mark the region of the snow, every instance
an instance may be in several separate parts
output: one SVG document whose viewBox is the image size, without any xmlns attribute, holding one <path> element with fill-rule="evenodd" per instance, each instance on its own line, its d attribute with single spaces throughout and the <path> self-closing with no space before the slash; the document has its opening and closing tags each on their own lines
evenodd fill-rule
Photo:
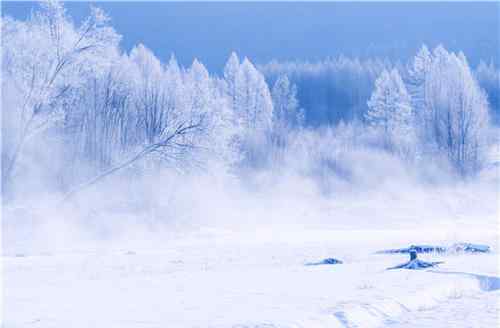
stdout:
<svg viewBox="0 0 500 328">
<path fill-rule="evenodd" d="M 205 68 L 196 58 L 189 67 L 180 67 L 173 55 L 167 65 L 144 45 L 123 48 L 110 20 L 100 9 L 92 9 L 89 17 L 74 21 L 59 0 L 47 0 L 25 20 L 2 18 L 3 97 L 2 152 L 2 230 L 0 327 L 86 328 L 91 327 L 271 327 L 492 326 L 497 319 L 500 278 L 498 265 L 499 155 L 496 134 L 498 127 L 491 127 L 488 102 L 479 81 L 486 87 L 493 107 L 498 91 L 492 87 L 498 76 L 496 66 L 484 66 L 475 74 L 458 46 L 450 53 L 441 44 L 431 53 L 424 46 L 412 63 L 395 60 L 339 58 L 316 62 L 269 63 L 266 74 L 250 60 L 232 53 L 222 76 Z M 379 250 L 407 249 L 411 245 L 440 245 L 439 252 L 421 252 L 418 262 L 411 246 L 411 268 L 440 263 L 420 270 L 405 270 L 395 266 L 408 261 L 408 254 L 381 254 Z"/>
<path fill-rule="evenodd" d="M 181 234 L 174 238 L 117 244 L 93 243 L 94 248 L 29 254 L 19 257 L 12 253 L 3 255 L 4 305 L 4 327 L 19 327 L 29 325 L 35 327 L 319 327 L 415 327 L 424 325 L 445 326 L 446 320 L 462 319 L 461 327 L 474 326 L 474 321 L 490 323 L 497 319 L 499 277 L 497 247 L 498 233 L 494 230 L 462 229 L 451 238 L 447 230 L 335 230 L 279 226 L 263 230 L 243 231 L 216 228 Z M 378 249 L 407 245 L 409 240 L 416 242 L 450 244 L 460 241 L 480 242 L 492 245 L 492 252 L 487 254 L 420 254 L 419 258 L 427 261 L 440 260 L 445 262 L 438 267 L 427 270 L 386 270 L 386 268 L 408 260 L 408 254 L 373 254 Z M 332 256 L 345 262 L 337 265 L 305 266 L 307 262 L 316 261 Z M 446 309 L 446 315 L 440 315 L 440 308 Z M 473 313 L 474 309 L 480 310 L 481 314 Z"/>
<path fill-rule="evenodd" d="M 426 327 L 445 327 L 447 326 L 460 328 L 473 327 L 493 327 L 498 326 L 500 308 L 499 295 L 498 293 L 483 293 L 475 294 L 465 297 L 451 298 L 443 302 L 437 307 L 417 312 L 411 313 L 403 320 L 397 324 L 393 325 L 394 328 Z"/>
</svg>

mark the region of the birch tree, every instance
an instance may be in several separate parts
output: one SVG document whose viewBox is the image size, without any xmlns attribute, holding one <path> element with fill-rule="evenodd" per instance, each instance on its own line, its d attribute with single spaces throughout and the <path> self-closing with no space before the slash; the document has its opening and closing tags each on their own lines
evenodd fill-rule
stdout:
<svg viewBox="0 0 500 328">
<path fill-rule="evenodd" d="M 428 110 L 428 117 L 430 132 L 429 146 L 446 155 L 448 159 L 462 176 L 473 174 L 479 170 L 484 162 L 488 144 L 487 136 L 489 125 L 489 111 L 487 99 L 484 92 L 479 86 L 473 74 L 463 53 L 450 53 L 440 45 L 434 51 L 434 59 L 425 82 L 426 106 Z"/>
<path fill-rule="evenodd" d="M 16 137 L 10 140 L 13 144 L 11 153 L 5 154 L 2 163 L 2 181 L 4 188 L 8 188 L 25 145 L 29 139 L 50 128 L 64 117 L 61 105 L 64 99 L 73 95 L 70 91 L 84 81 L 84 76 L 104 65 L 107 65 L 105 58 L 109 58 L 109 53 L 115 51 L 119 38 L 112 28 L 108 26 L 108 18 L 99 8 L 92 8 L 91 15 L 85 19 L 81 25 L 75 26 L 66 13 L 62 3 L 54 0 L 42 1 L 39 9 L 26 21 L 2 20 L 2 68 L 3 74 L 9 78 L 19 92 L 20 106 L 3 111 L 17 118 L 9 120 L 17 125 L 7 127 L 15 130 Z"/>
</svg>

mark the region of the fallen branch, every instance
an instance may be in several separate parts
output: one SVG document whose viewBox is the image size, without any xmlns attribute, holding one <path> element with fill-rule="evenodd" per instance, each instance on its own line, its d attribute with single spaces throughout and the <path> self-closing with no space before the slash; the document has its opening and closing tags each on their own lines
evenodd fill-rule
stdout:
<svg viewBox="0 0 500 328">
<path fill-rule="evenodd" d="M 169 146 L 176 137 L 184 135 L 194 129 L 198 128 L 202 123 L 198 123 L 185 126 L 184 124 L 180 124 L 177 129 L 161 141 L 147 146 L 131 158 L 106 170 L 88 181 L 74 188 L 64 195 L 60 203 L 64 203 L 74 197 L 78 193 L 89 188 L 109 176 L 129 166 L 148 155 L 154 152 Z"/>
</svg>

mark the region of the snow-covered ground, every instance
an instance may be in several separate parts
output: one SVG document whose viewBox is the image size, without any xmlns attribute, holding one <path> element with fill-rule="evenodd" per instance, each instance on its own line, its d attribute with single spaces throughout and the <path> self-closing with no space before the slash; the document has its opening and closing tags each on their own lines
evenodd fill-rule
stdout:
<svg viewBox="0 0 500 328">
<path fill-rule="evenodd" d="M 362 195 L 355 192 L 324 199 L 307 190 L 303 185 L 286 188 L 278 186 L 260 197 L 236 189 L 225 193 L 214 184 L 199 182 L 199 191 L 210 190 L 210 194 L 187 203 L 180 212 L 197 219 L 177 225 L 173 222 L 148 229 L 143 224 L 114 211 L 109 217 L 104 214 L 92 221 L 68 220 L 75 213 L 50 210 L 39 220 L 23 209 L 12 209 L 3 220 L 2 242 L 3 328 L 34 327 L 54 328 L 209 327 L 267 328 L 274 327 L 494 327 L 499 318 L 500 281 L 499 248 L 497 172 L 492 170 L 485 178 L 485 184 L 459 185 L 450 188 L 384 187 Z M 435 268 L 417 271 L 385 269 L 408 261 L 408 254 L 374 254 L 379 250 L 404 247 L 414 244 L 452 245 L 458 241 L 490 245 L 492 252 L 485 254 L 419 254 L 421 260 L 445 262 Z M 304 264 L 332 257 L 342 260 L 344 264 L 309 266 Z"/>
<path fill-rule="evenodd" d="M 498 233 L 495 229 L 477 230 L 471 226 L 451 232 L 447 229 L 373 230 L 335 230 L 280 226 L 244 232 L 226 229 L 207 229 L 162 240 L 152 240 L 148 243 L 120 243 L 113 246 L 95 243 L 85 249 L 42 253 L 3 254 L 4 328 L 27 327 L 265 327 L 491 327 L 498 321 L 498 302 L 500 294 L 500 274 L 498 270 Z M 445 261 L 438 268 L 424 271 L 394 270 L 389 271 L 385 268 L 407 261 L 408 255 L 376 255 L 377 250 L 417 243 L 433 243 L 447 245 L 457 241 L 465 241 L 486 243 L 493 247 L 491 254 L 463 255 L 420 255 L 419 258 Z M 332 256 L 345 262 L 340 265 L 304 266 L 306 262 L 319 260 Z"/>
</svg>

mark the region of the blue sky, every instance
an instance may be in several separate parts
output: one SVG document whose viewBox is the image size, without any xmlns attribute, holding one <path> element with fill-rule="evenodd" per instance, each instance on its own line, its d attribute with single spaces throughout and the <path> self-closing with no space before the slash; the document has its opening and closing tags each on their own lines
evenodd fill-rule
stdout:
<svg viewBox="0 0 500 328">
<path fill-rule="evenodd" d="M 240 3 L 232 2 L 214 3 L 130 2 L 97 2 L 112 18 L 112 24 L 123 37 L 122 45 L 127 50 L 139 42 L 149 47 L 162 59 L 167 59 L 173 52 L 183 65 L 188 65 L 196 56 L 213 71 L 219 71 L 231 51 L 235 50 L 242 56 L 248 56 L 256 63 L 264 63 L 272 59 L 292 59 L 313 60 L 343 54 L 362 57 L 375 56 L 406 60 L 423 43 L 433 46 L 442 43 L 451 50 L 463 50 L 474 65 L 481 58 L 498 60 L 500 3 L 431 3 L 427 2 L 413 3 L 396 2 L 316 3 Z M 19 18 L 26 17 L 34 3 L 24 2 L 2 2 L 3 13 Z M 68 11 L 77 20 L 88 13 L 89 2 L 72 2 L 67 4 Z"/>
</svg>

